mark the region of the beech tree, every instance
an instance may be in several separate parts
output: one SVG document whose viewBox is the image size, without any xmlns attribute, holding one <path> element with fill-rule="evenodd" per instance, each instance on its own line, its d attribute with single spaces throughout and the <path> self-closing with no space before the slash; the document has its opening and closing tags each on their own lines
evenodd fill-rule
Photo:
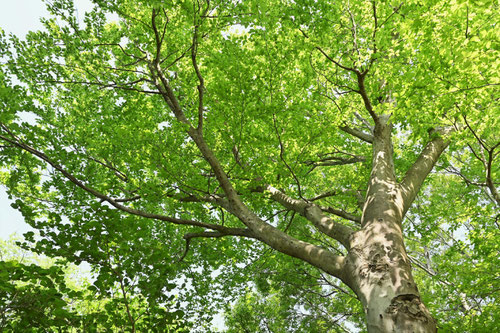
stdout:
<svg viewBox="0 0 500 333">
<path fill-rule="evenodd" d="M 128 293 L 140 293 L 153 304 L 162 304 L 175 283 L 180 307 L 196 321 L 200 331 L 227 300 L 240 304 L 226 314 L 231 331 L 246 331 L 237 314 L 249 310 L 255 330 L 345 331 L 354 325 L 371 332 L 435 332 L 438 327 L 471 329 L 492 326 L 498 318 L 499 264 L 498 251 L 498 157 L 499 147 L 498 70 L 499 64 L 498 1 L 288 1 L 94 0 L 94 10 L 78 17 L 71 0 L 46 2 L 52 17 L 43 20 L 45 30 L 29 33 L 25 40 L 2 36 L 2 74 L 0 127 L 2 180 L 27 222 L 39 231 L 40 237 L 27 233 L 25 248 L 76 263 L 88 261 L 96 273 L 94 289 L 104 294 L 112 281 L 120 281 L 124 300 Z M 282 327 L 269 326 L 257 310 L 262 298 L 277 306 L 261 310 L 282 319 Z M 141 315 L 128 315 L 131 331 Z"/>
</svg>

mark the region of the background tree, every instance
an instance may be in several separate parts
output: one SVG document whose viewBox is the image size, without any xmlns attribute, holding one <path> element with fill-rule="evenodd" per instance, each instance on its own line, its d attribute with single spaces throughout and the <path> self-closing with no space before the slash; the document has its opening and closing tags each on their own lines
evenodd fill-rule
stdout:
<svg viewBox="0 0 500 333">
<path fill-rule="evenodd" d="M 141 331 L 162 332 L 166 330 L 172 332 L 187 332 L 192 324 L 184 320 L 181 311 L 168 309 L 172 302 L 165 301 L 160 305 L 138 293 L 134 292 L 134 286 L 123 287 L 122 281 L 108 280 L 105 285 L 102 281 L 94 281 L 94 285 L 88 280 L 93 280 L 88 272 L 59 258 L 58 260 L 34 254 L 15 245 L 20 239 L 11 239 L 7 242 L 0 242 L 0 321 L 0 329 L 4 332 L 69 332 L 92 331 L 106 332 Z"/>
<path fill-rule="evenodd" d="M 188 313 L 204 329 L 228 294 L 244 290 L 252 279 L 259 291 L 252 299 L 285 300 L 289 310 L 296 309 L 313 300 L 306 320 L 297 317 L 297 311 L 280 312 L 280 316 L 324 328 L 320 313 L 327 311 L 330 330 L 341 330 L 347 317 L 353 326 L 364 322 L 369 332 L 404 331 L 435 332 L 436 321 L 423 303 L 431 304 L 434 315 L 451 328 L 464 316 L 472 330 L 481 320 L 492 325 L 497 315 L 498 274 L 495 270 L 498 232 L 498 136 L 498 37 L 496 17 L 497 3 L 433 1 L 332 3 L 325 1 L 194 1 L 94 1 L 96 7 L 79 23 L 70 0 L 47 3 L 54 18 L 44 20 L 46 31 L 29 33 L 25 42 L 13 36 L 2 40 L 2 56 L 7 60 L 2 75 L 0 134 L 2 141 L 2 179 L 28 223 L 39 230 L 43 240 L 28 239 L 27 248 L 74 262 L 89 261 L 98 275 L 94 287 L 105 291 L 108 281 L 118 281 L 157 305 L 173 283 L 179 283 L 179 301 L 189 301 Z M 348 300 L 346 311 L 328 297 L 335 293 Z M 469 267 L 461 277 L 453 273 L 458 262 Z M 311 283 L 311 289 L 284 288 L 285 286 Z M 449 302 L 450 290 L 460 291 L 456 303 Z M 412 274 L 412 264 L 427 273 Z M 447 146 L 446 158 L 433 168 Z M 433 296 L 448 297 L 436 303 Z M 12 88 L 12 78 L 22 82 Z M 309 298 L 315 290 L 321 297 Z"/>
</svg>

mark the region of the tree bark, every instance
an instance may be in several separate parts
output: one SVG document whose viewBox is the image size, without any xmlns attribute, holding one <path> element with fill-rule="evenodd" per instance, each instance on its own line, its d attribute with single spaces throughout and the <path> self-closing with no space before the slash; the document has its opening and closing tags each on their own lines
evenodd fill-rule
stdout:
<svg viewBox="0 0 500 333">
<path fill-rule="evenodd" d="M 348 255 L 345 260 L 347 283 L 357 295 L 365 310 L 368 332 L 372 333 L 385 332 L 436 332 L 436 323 L 422 301 L 417 287 L 412 276 L 410 262 L 405 249 L 402 223 L 404 215 L 414 197 L 406 195 L 405 189 L 396 181 L 392 157 L 391 126 L 388 116 L 381 116 L 378 120 L 374 133 L 372 170 L 361 221 L 362 228 L 351 235 Z M 425 178 L 431 167 L 418 175 Z M 429 159 L 434 160 L 439 156 L 431 155 Z M 440 144 L 444 145 L 441 139 Z"/>
<path fill-rule="evenodd" d="M 377 207 L 369 207 L 370 215 L 376 217 L 372 220 L 367 222 L 366 226 L 352 235 L 351 248 L 346 258 L 346 265 L 349 285 L 357 295 L 365 310 L 368 332 L 372 333 L 385 332 L 436 332 L 436 323 L 421 300 L 419 292 L 412 275 L 410 262 L 405 250 L 400 221 L 392 216 L 393 211 Z M 388 207 L 394 202 L 388 201 Z"/>
</svg>

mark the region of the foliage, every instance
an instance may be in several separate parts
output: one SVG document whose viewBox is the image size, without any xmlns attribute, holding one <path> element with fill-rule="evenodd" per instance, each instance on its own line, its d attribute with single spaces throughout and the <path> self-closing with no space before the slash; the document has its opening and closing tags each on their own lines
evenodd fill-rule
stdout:
<svg viewBox="0 0 500 333">
<path fill-rule="evenodd" d="M 11 257 L 15 249 L 12 245 L 8 246 L 2 242 L 0 269 L 0 330 L 7 332 L 22 332 L 37 328 L 41 331 L 57 328 L 78 326 L 80 317 L 71 310 L 67 301 L 68 297 L 78 299 L 82 297 L 82 293 L 68 287 L 65 280 L 64 266 L 56 264 L 44 267 L 31 263 L 24 263 L 12 258 L 4 258 L 7 251 Z"/>
<path fill-rule="evenodd" d="M 52 17 L 43 20 L 45 30 L 29 33 L 25 40 L 1 34 L 0 55 L 5 60 L 0 67 L 0 180 L 26 220 L 39 234 L 28 233 L 22 247 L 50 257 L 61 257 L 74 264 L 89 262 L 95 277 L 88 289 L 73 292 L 63 282 L 63 265 L 48 268 L 3 261 L 2 277 L 24 281 L 24 285 L 1 280 L 3 291 L 49 300 L 50 315 L 32 326 L 81 325 L 83 319 L 98 327 L 124 327 L 141 332 L 171 322 L 173 328 L 209 331 L 214 315 L 226 305 L 228 331 L 241 331 L 242 315 L 249 331 L 268 329 L 274 332 L 364 329 L 364 314 L 353 293 L 335 279 L 308 264 L 270 249 L 253 237 L 226 237 L 243 234 L 241 220 L 227 207 L 219 175 L 192 132 L 196 128 L 248 208 L 262 220 L 293 237 L 344 256 L 345 251 L 338 243 L 313 228 L 306 218 L 271 200 L 265 184 L 298 198 L 329 208 L 337 222 L 357 229 L 372 165 L 372 149 L 360 133 L 372 132 L 371 112 L 390 115 L 394 126 L 394 159 L 396 178 L 401 179 L 429 140 L 442 128 L 452 128 L 448 150 L 428 178 L 404 222 L 407 246 L 422 296 L 444 332 L 461 328 L 472 332 L 500 321 L 498 257 L 499 221 L 498 168 L 498 84 L 499 54 L 498 1 L 356 1 L 350 2 L 297 0 L 287 1 L 94 0 L 95 8 L 78 21 L 71 0 L 46 2 Z M 367 72 L 362 95 L 359 78 L 353 69 Z M 81 299 L 75 309 L 68 305 L 69 298 Z M 29 320 L 19 311 L 15 320 Z"/>
<path fill-rule="evenodd" d="M 142 295 L 134 294 L 125 300 L 121 291 L 114 280 L 101 294 L 89 282 L 92 278 L 89 272 L 61 260 L 55 260 L 26 251 L 14 244 L 20 240 L 11 239 L 7 242 L 0 242 L 0 329 L 4 332 L 46 332 L 55 330 L 69 332 L 86 331 L 115 332 L 131 326 L 126 308 L 130 309 L 134 320 L 134 326 L 139 331 L 153 331 L 153 327 L 161 327 L 162 332 L 166 329 L 172 332 L 185 332 L 191 324 L 181 321 L 182 313 L 169 311 L 165 307 L 148 304 Z"/>
</svg>

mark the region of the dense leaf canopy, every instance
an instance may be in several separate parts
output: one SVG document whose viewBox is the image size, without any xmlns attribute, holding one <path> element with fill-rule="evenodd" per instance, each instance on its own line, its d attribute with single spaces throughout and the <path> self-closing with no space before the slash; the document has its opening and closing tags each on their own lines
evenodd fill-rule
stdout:
<svg viewBox="0 0 500 333">
<path fill-rule="evenodd" d="M 431 138 L 446 130 L 449 146 L 427 178 L 404 221 L 405 242 L 422 298 L 444 331 L 491 329 L 500 321 L 499 194 L 499 52 L 498 1 L 288 1 L 94 0 L 94 9 L 78 21 L 71 0 L 46 1 L 52 16 L 43 20 L 45 30 L 29 33 L 24 41 L 14 36 L 1 35 L 0 100 L 0 179 L 28 223 L 40 234 L 27 233 L 24 247 L 51 257 L 62 257 L 73 263 L 90 262 L 95 278 L 89 290 L 98 298 L 121 292 L 118 303 L 146 302 L 124 317 L 130 326 L 142 316 L 141 309 L 148 309 L 152 322 L 182 315 L 201 332 L 208 329 L 215 314 L 226 308 L 227 331 L 318 332 L 364 329 L 364 311 L 351 290 L 335 278 L 305 262 L 286 255 L 255 239 L 225 203 L 225 189 L 212 163 L 193 136 L 201 135 L 244 204 L 265 222 L 295 238 L 343 255 L 345 248 L 313 227 L 308 220 L 273 200 L 266 186 L 281 190 L 289 196 L 318 204 L 340 224 L 358 229 L 371 168 L 373 114 L 392 115 L 395 178 L 401 179 Z M 2 279 L 8 274 L 44 275 L 45 270 L 2 262 Z M 39 295 L 47 283 L 55 286 L 59 282 L 43 278 L 31 293 Z M 13 287 L 2 282 L 2 291 Z"/>
</svg>

